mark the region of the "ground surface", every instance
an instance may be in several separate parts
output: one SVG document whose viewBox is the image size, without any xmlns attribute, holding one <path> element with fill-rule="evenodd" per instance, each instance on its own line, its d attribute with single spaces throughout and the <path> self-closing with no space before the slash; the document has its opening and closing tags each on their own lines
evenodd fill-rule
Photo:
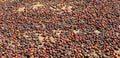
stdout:
<svg viewBox="0 0 120 58">
<path fill-rule="evenodd" d="M 0 58 L 50 58 L 120 58 L 120 1 L 118 0 L 73 0 L 75 1 L 69 0 L 42 0 L 36 0 L 38 1 L 30 0 L 0 0 Z"/>
</svg>

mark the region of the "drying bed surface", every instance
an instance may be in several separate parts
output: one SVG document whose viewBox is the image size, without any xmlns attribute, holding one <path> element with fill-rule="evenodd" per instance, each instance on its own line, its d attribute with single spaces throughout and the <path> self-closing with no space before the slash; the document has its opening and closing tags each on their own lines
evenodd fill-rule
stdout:
<svg viewBox="0 0 120 58">
<path fill-rule="evenodd" d="M 19 0 L 0 0 L 0 58 L 120 58 L 120 1 L 118 0 L 68 0 Z"/>
</svg>

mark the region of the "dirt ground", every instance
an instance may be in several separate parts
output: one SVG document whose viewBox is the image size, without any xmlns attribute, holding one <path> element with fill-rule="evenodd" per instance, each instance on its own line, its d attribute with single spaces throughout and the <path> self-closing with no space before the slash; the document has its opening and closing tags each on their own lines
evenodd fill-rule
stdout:
<svg viewBox="0 0 120 58">
<path fill-rule="evenodd" d="M 120 58 L 120 1 L 118 0 L 0 0 L 0 58 Z"/>
</svg>

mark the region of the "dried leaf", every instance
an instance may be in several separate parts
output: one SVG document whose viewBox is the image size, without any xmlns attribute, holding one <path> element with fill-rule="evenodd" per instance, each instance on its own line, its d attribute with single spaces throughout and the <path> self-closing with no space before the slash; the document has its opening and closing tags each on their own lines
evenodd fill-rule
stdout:
<svg viewBox="0 0 120 58">
<path fill-rule="evenodd" d="M 39 34 L 38 38 L 41 44 L 43 42 L 44 38 L 45 37 L 43 37 L 40 35 Z"/>
<path fill-rule="evenodd" d="M 52 37 L 50 37 L 50 41 L 53 43 L 55 43 L 55 39 Z"/>
<path fill-rule="evenodd" d="M 75 34 L 79 33 L 79 30 L 73 30 L 73 31 Z"/>
<path fill-rule="evenodd" d="M 25 9 L 25 7 L 20 7 L 20 9 L 19 7 L 17 11 L 19 12 L 23 12 Z"/>
<path fill-rule="evenodd" d="M 38 3 L 34 5 L 33 4 L 33 9 L 37 9 L 39 7 L 45 6 L 42 4 Z"/>
<path fill-rule="evenodd" d="M 95 32 L 97 35 L 102 32 L 99 31 L 97 30 L 94 30 L 94 34 Z"/>
<path fill-rule="evenodd" d="M 71 12 L 72 10 L 72 6 L 68 6 L 68 9 L 67 7 L 68 12 Z"/>
</svg>

